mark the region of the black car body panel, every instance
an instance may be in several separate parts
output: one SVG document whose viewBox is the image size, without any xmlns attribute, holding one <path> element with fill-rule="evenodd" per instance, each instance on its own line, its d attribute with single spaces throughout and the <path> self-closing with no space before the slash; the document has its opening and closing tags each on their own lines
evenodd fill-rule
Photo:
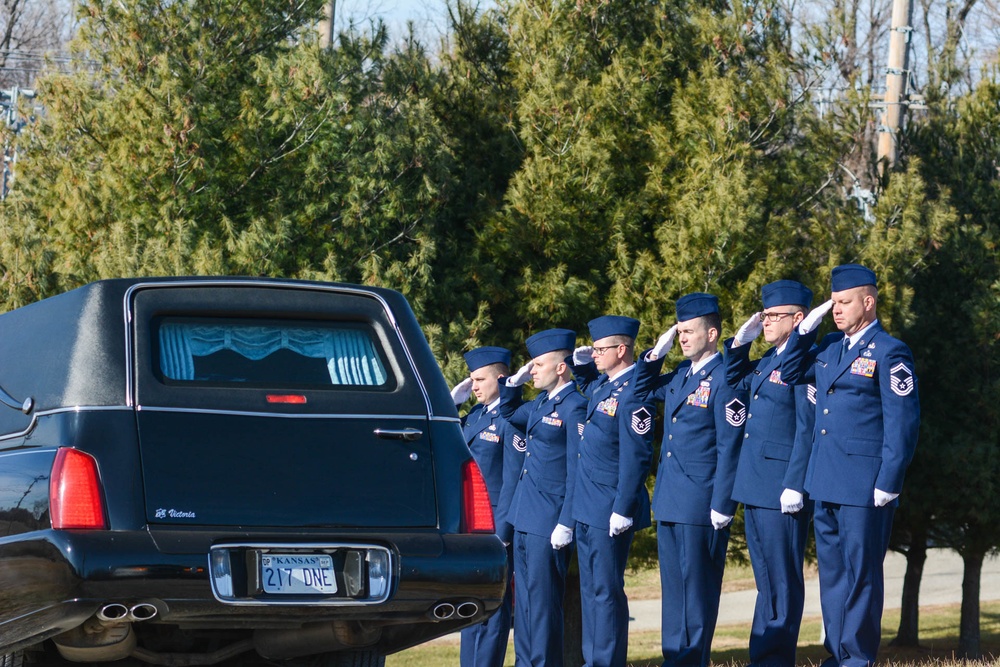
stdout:
<svg viewBox="0 0 1000 667">
<path fill-rule="evenodd" d="M 0 316 L 0 386 L 14 407 L 30 398 L 30 411 L 0 406 L 0 655 L 53 640 L 67 660 L 88 654 L 80 629 L 116 606 L 142 605 L 151 618 L 127 618 L 140 650 L 194 653 L 243 640 L 274 659 L 345 649 L 387 654 L 482 620 L 498 607 L 507 575 L 504 547 L 492 533 L 462 533 L 463 471 L 471 460 L 446 383 L 405 298 L 390 290 L 323 283 L 230 278 L 116 279 L 95 283 Z M 83 451 L 95 460 L 107 529 L 54 529 L 50 512 L 53 463 L 61 447 Z M 272 555 L 321 557 L 335 581 L 326 593 L 268 590 L 261 581 L 261 564 Z M 366 369 L 337 371 L 331 346 L 359 345 Z M 99 627 L 124 623 L 114 618 Z"/>
</svg>

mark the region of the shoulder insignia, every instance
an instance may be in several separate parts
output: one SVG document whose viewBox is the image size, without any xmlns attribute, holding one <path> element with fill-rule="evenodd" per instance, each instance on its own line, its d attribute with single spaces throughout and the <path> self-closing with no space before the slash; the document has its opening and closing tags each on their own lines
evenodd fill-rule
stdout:
<svg viewBox="0 0 1000 667">
<path fill-rule="evenodd" d="M 583 423 L 578 423 L 577 425 L 579 434 L 582 438 L 584 430 L 585 424 Z"/>
<path fill-rule="evenodd" d="M 890 370 L 890 385 L 893 392 L 900 396 L 907 396 L 914 390 L 915 384 L 912 372 L 902 361 Z"/>
<path fill-rule="evenodd" d="M 814 384 L 807 384 L 807 397 L 810 403 L 815 405 L 817 400 L 816 392 L 816 388 Z"/>
<path fill-rule="evenodd" d="M 526 449 L 526 440 L 522 437 L 516 434 L 515 434 L 513 438 L 513 445 L 515 449 L 520 452 L 524 452 Z"/>
<path fill-rule="evenodd" d="M 651 430 L 653 422 L 653 414 L 644 406 L 633 411 L 631 418 L 631 425 L 634 432 L 639 435 L 646 435 Z"/>
<path fill-rule="evenodd" d="M 747 413 L 745 404 L 736 397 L 726 404 L 725 409 L 726 419 L 729 424 L 734 427 L 741 427 L 745 422 Z"/>
</svg>

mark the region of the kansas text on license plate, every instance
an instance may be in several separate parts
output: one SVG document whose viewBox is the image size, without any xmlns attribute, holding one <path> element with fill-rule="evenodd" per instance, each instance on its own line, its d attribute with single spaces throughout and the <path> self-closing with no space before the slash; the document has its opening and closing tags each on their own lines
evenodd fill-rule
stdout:
<svg viewBox="0 0 1000 667">
<path fill-rule="evenodd" d="M 264 592 L 278 594 L 335 594 L 338 589 L 331 555 L 313 554 L 262 554 L 260 558 L 261 566 L 261 580 Z"/>
</svg>

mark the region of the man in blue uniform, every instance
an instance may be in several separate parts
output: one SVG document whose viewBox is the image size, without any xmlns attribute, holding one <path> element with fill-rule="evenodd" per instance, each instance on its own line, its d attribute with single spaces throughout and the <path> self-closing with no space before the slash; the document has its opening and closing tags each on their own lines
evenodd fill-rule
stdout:
<svg viewBox="0 0 1000 667">
<path fill-rule="evenodd" d="M 793 667 L 804 602 L 803 561 L 813 503 L 805 500 L 803 493 L 814 415 L 815 388 L 805 384 L 793 384 L 797 378 L 782 374 L 781 362 L 787 358 L 785 351 L 791 331 L 799 325 L 811 303 L 812 291 L 797 281 L 779 280 L 762 287 L 763 311 L 754 314 L 724 346 L 726 380 L 733 388 L 750 393 L 749 408 L 732 496 L 735 501 L 744 503 L 745 532 L 758 592 L 749 644 L 750 666 Z M 770 347 L 759 360 L 750 361 L 750 345 L 761 332 Z M 795 446 L 796 436 L 810 442 Z"/>
<path fill-rule="evenodd" d="M 579 444 L 586 417 L 587 401 L 577 390 L 565 359 L 575 347 L 576 333 L 565 329 L 550 329 L 528 337 L 526 345 L 531 361 L 501 386 L 501 412 L 513 426 L 527 434 L 527 452 L 508 517 L 514 527 L 515 607 L 514 637 L 516 664 L 533 667 L 563 667 L 563 601 L 566 574 L 571 554 L 568 546 L 573 538 L 572 504 Z M 520 396 L 519 385 L 525 381 L 529 373 L 535 387 L 542 391 L 535 399 L 516 408 L 511 407 Z"/>
<path fill-rule="evenodd" d="M 586 667 L 623 667 L 626 663 L 628 636 L 628 602 L 624 590 L 624 573 L 634 531 L 650 526 L 649 501 L 645 485 L 652 454 L 652 431 L 654 416 L 653 405 L 637 400 L 633 392 L 634 346 L 640 323 L 633 318 L 606 315 L 588 322 L 593 344 L 589 354 L 593 363 L 584 363 L 583 349 L 573 353 L 574 371 L 582 391 L 589 399 L 578 459 L 572 513 L 576 523 L 576 537 L 581 581 L 583 652 Z"/>
<path fill-rule="evenodd" d="M 466 441 L 483 475 L 491 501 L 498 536 L 508 547 L 509 560 L 513 529 L 508 520 L 507 515 L 523 460 L 525 441 L 522 435 L 501 416 L 498 407 L 500 400 L 499 380 L 508 374 L 511 357 L 509 350 L 497 347 L 479 347 L 463 355 L 471 373 L 469 377 L 453 389 L 452 396 L 457 406 L 463 404 L 473 392 L 478 403 L 462 420 Z M 501 608 L 486 621 L 464 629 L 461 634 L 461 666 L 466 667 L 503 667 L 512 619 L 512 588 L 510 584 Z"/>
<path fill-rule="evenodd" d="M 676 303 L 677 322 L 636 365 L 637 397 L 664 402 L 664 432 L 652 505 L 656 521 L 662 593 L 662 641 L 663 665 L 707 665 L 717 617 L 731 521 L 737 507 L 731 496 L 746 414 L 746 396 L 726 384 L 722 357 L 718 352 L 721 328 L 717 297 L 709 294 L 695 293 L 682 296 Z M 686 360 L 670 373 L 660 376 L 663 358 L 677 336 Z"/>
<path fill-rule="evenodd" d="M 832 313 L 839 333 L 828 334 L 813 351 L 805 380 L 816 380 L 816 414 L 812 448 L 804 487 L 816 504 L 814 518 L 822 611 L 826 634 L 825 645 L 830 654 L 823 667 L 859 667 L 874 664 L 879 644 L 884 595 L 883 563 L 906 468 L 912 459 L 919 430 L 919 403 L 912 354 L 906 345 L 887 333 L 878 322 L 876 276 L 871 270 L 854 263 L 836 267 L 832 273 Z M 820 319 L 811 314 L 791 337 L 788 346 L 808 346 Z"/>
</svg>

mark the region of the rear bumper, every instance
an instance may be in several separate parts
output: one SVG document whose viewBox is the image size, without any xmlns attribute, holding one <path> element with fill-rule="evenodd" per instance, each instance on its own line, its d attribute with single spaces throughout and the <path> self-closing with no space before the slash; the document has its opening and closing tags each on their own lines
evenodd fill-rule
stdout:
<svg viewBox="0 0 1000 667">
<path fill-rule="evenodd" d="M 371 647 L 388 654 L 483 620 L 500 605 L 508 572 L 505 549 L 494 535 L 380 534 L 223 534 L 199 530 L 151 534 L 145 531 L 40 531 L 0 540 L 0 649 L 24 648 L 77 626 L 108 602 L 130 606 L 140 602 L 153 603 L 158 613 L 149 623 L 171 624 L 183 629 L 203 631 L 293 629 L 306 624 L 352 622 L 365 629 L 379 628 L 377 643 Z M 213 595 L 209 575 L 208 551 L 213 543 L 353 543 L 383 544 L 395 557 L 389 599 L 378 604 L 322 606 L 303 605 L 237 605 L 220 602 Z M 441 602 L 461 603 L 474 600 L 481 611 L 467 619 L 436 620 L 432 609 Z"/>
</svg>

